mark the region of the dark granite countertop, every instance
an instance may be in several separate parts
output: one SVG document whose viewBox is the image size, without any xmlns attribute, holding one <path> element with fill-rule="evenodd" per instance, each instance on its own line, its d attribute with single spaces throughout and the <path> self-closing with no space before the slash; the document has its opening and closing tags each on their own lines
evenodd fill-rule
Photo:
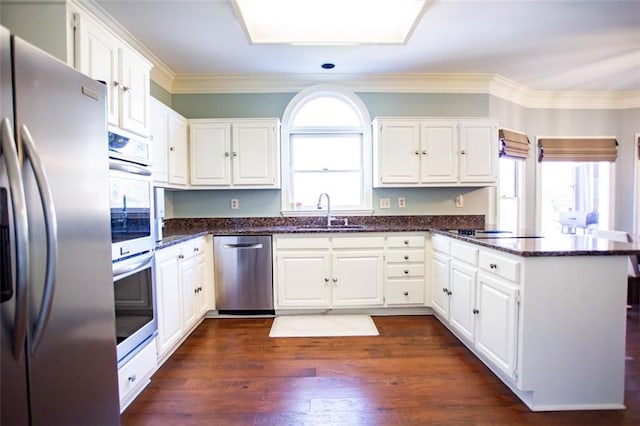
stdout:
<svg viewBox="0 0 640 426">
<path fill-rule="evenodd" d="M 493 249 L 525 257 L 575 256 L 603 256 L 636 255 L 640 254 L 640 243 L 623 243 L 597 238 L 587 235 L 576 235 L 564 234 L 535 238 L 528 237 L 522 238 L 512 237 L 479 239 L 473 236 L 460 235 L 449 230 L 431 229 L 432 232 Z"/>
<path fill-rule="evenodd" d="M 385 232 L 432 232 L 493 249 L 525 257 L 574 256 L 601 256 L 640 255 L 640 244 L 621 243 L 585 236 L 560 234 L 556 236 L 540 238 L 491 238 L 479 239 L 472 236 L 459 235 L 450 229 L 465 228 L 484 229 L 484 215 L 461 215 L 459 216 L 365 216 L 348 218 L 349 224 L 353 226 L 348 228 L 338 227 L 328 228 L 324 227 L 324 217 L 258 218 L 212 218 L 170 219 L 166 221 L 165 233 L 166 237 L 158 243 L 157 250 L 208 234 L 219 235 L 303 234 Z"/>
</svg>

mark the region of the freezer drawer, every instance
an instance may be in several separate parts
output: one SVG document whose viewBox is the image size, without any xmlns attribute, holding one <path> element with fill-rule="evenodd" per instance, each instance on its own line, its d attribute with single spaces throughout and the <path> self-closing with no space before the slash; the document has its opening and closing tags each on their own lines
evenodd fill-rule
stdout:
<svg viewBox="0 0 640 426">
<path fill-rule="evenodd" d="M 214 258 L 216 307 L 221 314 L 255 314 L 274 313 L 273 300 L 271 236 L 219 236 L 214 238 Z"/>
</svg>

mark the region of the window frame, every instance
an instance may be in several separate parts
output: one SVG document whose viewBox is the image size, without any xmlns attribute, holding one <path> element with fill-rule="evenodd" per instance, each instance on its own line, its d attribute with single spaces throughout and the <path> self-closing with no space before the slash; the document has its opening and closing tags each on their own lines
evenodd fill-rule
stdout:
<svg viewBox="0 0 640 426">
<path fill-rule="evenodd" d="M 512 230 L 513 231 L 525 228 L 525 212 L 525 187 L 524 183 L 526 176 L 526 160 L 522 160 L 506 157 L 505 160 L 507 159 L 514 162 L 515 172 L 514 193 L 514 197 L 502 196 L 501 191 L 501 175 L 498 176 L 498 184 L 496 188 L 496 197 L 498 201 L 497 212 L 497 221 L 499 229 L 503 229 L 503 223 L 500 212 L 501 212 L 501 204 L 502 200 L 516 200 L 517 212 L 516 229 Z M 504 159 L 500 158 L 497 160 L 500 161 Z"/>
<path fill-rule="evenodd" d="M 354 209 L 332 209 L 332 214 L 341 215 L 360 215 L 373 214 L 372 201 L 373 197 L 372 156 L 372 139 L 371 120 L 367 108 L 356 94 L 348 90 L 338 86 L 324 84 L 312 86 L 301 91 L 293 97 L 285 109 L 282 120 L 281 157 L 282 186 L 281 191 L 281 215 L 286 216 L 318 216 L 318 209 L 291 209 L 290 202 L 292 183 L 291 152 L 291 135 L 304 134 L 342 134 L 349 133 L 362 135 L 361 169 L 362 173 L 362 204 Z M 292 122 L 297 112 L 308 102 L 314 99 L 327 96 L 331 96 L 350 104 L 359 115 L 361 120 L 361 127 L 344 126 L 327 127 L 321 126 L 292 127 Z"/>
</svg>

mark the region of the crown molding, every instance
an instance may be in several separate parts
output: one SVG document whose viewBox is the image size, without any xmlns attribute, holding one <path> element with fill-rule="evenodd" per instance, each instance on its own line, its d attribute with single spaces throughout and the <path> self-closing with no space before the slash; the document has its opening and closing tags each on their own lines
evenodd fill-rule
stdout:
<svg viewBox="0 0 640 426">
<path fill-rule="evenodd" d="M 378 92 L 415 93 L 488 93 L 489 85 L 494 75 L 486 74 L 378 74 L 374 75 L 346 74 L 178 74 L 173 81 L 172 94 L 225 93 L 295 93 L 315 84 L 337 84 L 345 86 L 355 92 Z"/>
</svg>

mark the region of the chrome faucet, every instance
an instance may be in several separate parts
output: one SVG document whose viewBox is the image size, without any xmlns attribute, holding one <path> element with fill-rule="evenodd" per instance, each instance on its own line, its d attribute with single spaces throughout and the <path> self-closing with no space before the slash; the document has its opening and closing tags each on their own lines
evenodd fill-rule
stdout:
<svg viewBox="0 0 640 426">
<path fill-rule="evenodd" d="M 331 213 L 330 198 L 328 194 L 329 193 L 321 193 L 319 197 L 317 205 L 317 209 L 322 209 L 322 205 L 321 204 L 323 195 L 324 196 L 326 196 L 327 202 L 327 221 L 326 226 L 329 227 L 331 226 L 333 218 L 332 219 Z"/>
</svg>

